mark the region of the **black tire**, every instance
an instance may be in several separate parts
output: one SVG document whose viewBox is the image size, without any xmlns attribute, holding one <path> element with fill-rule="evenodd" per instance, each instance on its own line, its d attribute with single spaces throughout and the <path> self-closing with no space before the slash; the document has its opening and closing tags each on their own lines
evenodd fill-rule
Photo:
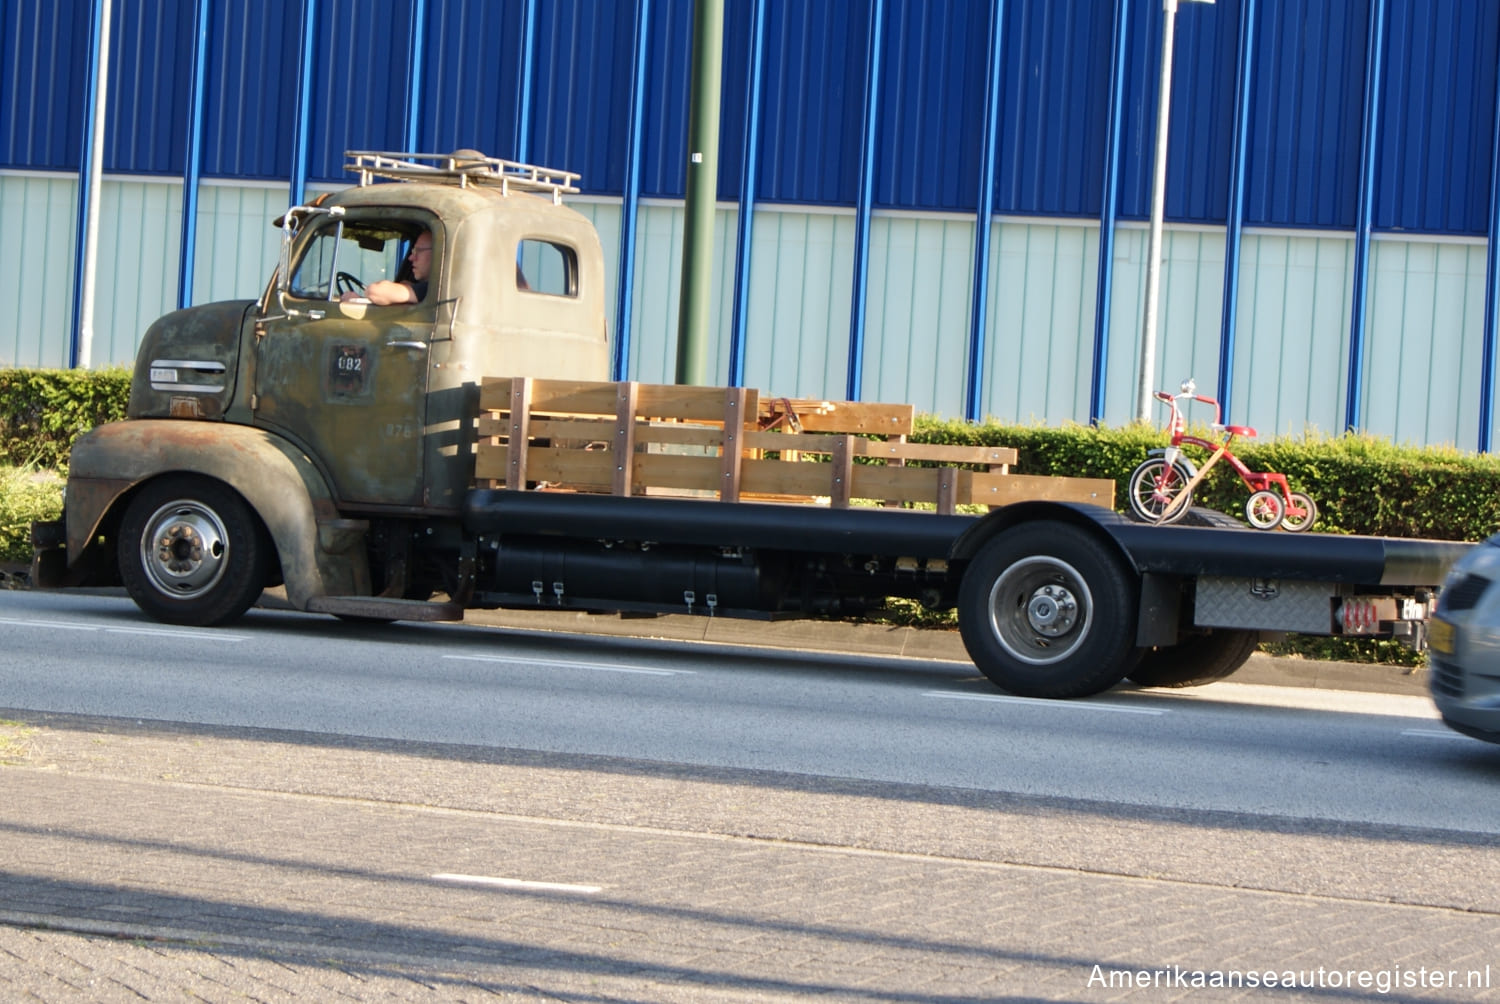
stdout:
<svg viewBox="0 0 1500 1004">
<path fill-rule="evenodd" d="M 1101 692 L 1119 683 L 1133 667 L 1138 650 L 1134 647 L 1139 581 L 1112 546 L 1077 526 L 1051 521 L 1022 525 L 1002 533 L 983 546 L 963 574 L 958 599 L 959 625 L 966 648 L 977 666 L 994 684 L 1015 695 L 1045 698 L 1078 698 Z"/>
<path fill-rule="evenodd" d="M 126 509 L 116 548 L 121 577 L 130 596 L 145 613 L 162 622 L 198 626 L 220 625 L 240 617 L 260 595 L 268 578 L 269 542 L 255 514 L 238 494 L 219 482 L 195 476 L 174 476 L 155 481 L 142 488 Z"/>
<path fill-rule="evenodd" d="M 1285 516 L 1281 524 L 1281 528 L 1289 532 L 1303 532 L 1309 530 L 1318 518 L 1318 509 L 1310 496 L 1300 492 L 1292 492 L 1290 496 L 1294 504 L 1305 510 L 1305 515 L 1300 517 Z"/>
<path fill-rule="evenodd" d="M 1142 654 L 1140 663 L 1127 675 L 1131 681 L 1141 686 L 1175 688 L 1205 684 L 1229 677 L 1244 664 L 1258 648 L 1259 635 L 1256 631 L 1218 629 L 1206 634 L 1190 635 L 1176 645 L 1148 650 Z"/>
<path fill-rule="evenodd" d="M 1164 457 L 1153 456 L 1139 464 L 1129 477 L 1127 493 L 1130 515 L 1138 521 L 1157 524 L 1178 522 L 1186 517 L 1192 506 L 1191 492 L 1168 518 L 1164 519 L 1163 514 L 1191 480 L 1191 472 L 1180 462 L 1169 465 Z"/>
</svg>

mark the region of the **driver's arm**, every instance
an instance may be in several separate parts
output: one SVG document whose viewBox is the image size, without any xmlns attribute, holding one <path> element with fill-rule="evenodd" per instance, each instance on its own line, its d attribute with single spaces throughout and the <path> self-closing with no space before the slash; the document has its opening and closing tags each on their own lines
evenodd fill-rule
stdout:
<svg viewBox="0 0 1500 1004">
<path fill-rule="evenodd" d="M 347 292 L 341 295 L 341 301 L 364 299 L 375 305 L 390 305 L 406 303 L 416 303 L 418 299 L 412 287 L 408 283 L 385 280 L 379 280 L 369 284 L 362 293 L 356 292 Z"/>
</svg>

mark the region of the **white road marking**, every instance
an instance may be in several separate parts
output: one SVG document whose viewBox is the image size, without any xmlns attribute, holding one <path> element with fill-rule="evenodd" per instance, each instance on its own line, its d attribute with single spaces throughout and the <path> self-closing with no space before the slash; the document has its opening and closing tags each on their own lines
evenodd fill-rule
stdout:
<svg viewBox="0 0 1500 1004">
<path fill-rule="evenodd" d="M 592 670 L 642 675 L 664 676 L 693 675 L 694 671 L 682 670 L 654 669 L 618 665 L 525 659 L 508 657 L 459 655 L 449 654 L 441 658 L 458 661 L 471 661 L 532 667 L 541 666 Z"/>
<path fill-rule="evenodd" d="M 120 627 L 62 621 L 51 621 L 5 618 L 0 618 L 0 624 L 69 631 L 101 632 L 166 637 L 179 639 L 208 640 L 226 642 L 239 642 L 248 640 L 250 636 L 172 628 Z"/>
<path fill-rule="evenodd" d="M 1168 713 L 1163 709 L 1126 707 L 1121 705 L 1088 701 L 1041 699 L 1002 695 L 991 695 L 944 691 L 931 691 L 923 694 L 924 697 L 1040 706 L 1049 708 L 1099 711 L 1132 714 L 1159 716 Z"/>
<path fill-rule="evenodd" d="M 596 894 L 602 891 L 601 886 L 530 881 L 511 878 L 444 873 L 431 875 L 432 880 L 444 883 L 536 891 L 559 892 L 586 895 Z"/>
<path fill-rule="evenodd" d="M 61 622 L 29 620 L 4 618 L 0 620 L 0 624 L 42 628 L 49 628 L 62 630 L 95 631 L 101 630 L 100 626 Z"/>
<path fill-rule="evenodd" d="M 248 640 L 249 636 L 226 634 L 211 632 L 162 628 L 110 627 L 103 629 L 108 633 L 116 633 L 185 639 L 218 641 L 235 643 Z"/>
<path fill-rule="evenodd" d="M 1400 734 L 1407 737 L 1457 740 L 1469 742 L 1476 741 L 1456 731 L 1447 730 L 1403 729 Z"/>
</svg>

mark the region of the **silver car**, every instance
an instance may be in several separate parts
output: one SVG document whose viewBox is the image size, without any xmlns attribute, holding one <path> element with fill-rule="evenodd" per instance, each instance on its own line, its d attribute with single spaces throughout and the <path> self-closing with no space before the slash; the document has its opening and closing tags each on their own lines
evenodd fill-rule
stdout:
<svg viewBox="0 0 1500 1004">
<path fill-rule="evenodd" d="M 1435 614 L 1429 624 L 1430 688 L 1434 700 L 1446 724 L 1465 735 L 1500 744 L 1500 533 L 1469 551 L 1454 564 L 1441 593 Z"/>
</svg>

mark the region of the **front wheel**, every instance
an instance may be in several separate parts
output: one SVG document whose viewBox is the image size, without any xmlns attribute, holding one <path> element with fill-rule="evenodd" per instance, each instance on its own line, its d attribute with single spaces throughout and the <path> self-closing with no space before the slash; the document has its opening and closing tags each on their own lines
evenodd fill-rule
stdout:
<svg viewBox="0 0 1500 1004">
<path fill-rule="evenodd" d="M 1246 518 L 1254 528 L 1262 530 L 1273 530 L 1282 523 L 1286 510 L 1285 504 L 1280 494 L 1270 490 L 1260 490 L 1251 494 L 1247 500 L 1245 508 Z"/>
<path fill-rule="evenodd" d="M 986 543 L 963 573 L 958 600 L 959 626 L 966 648 L 978 668 L 1000 688 L 1023 697 L 1074 698 L 1098 693 L 1119 683 L 1133 666 L 1137 652 L 1134 641 L 1139 583 L 1110 545 L 1077 526 L 1047 521 L 1013 527 Z"/>
<path fill-rule="evenodd" d="M 146 485 L 129 504 L 122 521 L 117 546 L 118 565 L 127 592 L 144 612 L 162 622 L 199 626 L 219 625 L 241 616 L 259 596 L 267 579 L 269 546 L 254 512 L 236 493 L 218 482 L 196 477 L 172 477 Z"/>
<path fill-rule="evenodd" d="M 1143 461 L 1131 474 L 1128 484 L 1128 499 L 1132 516 L 1146 523 L 1176 523 L 1187 515 L 1191 506 L 1191 493 L 1177 505 L 1170 515 L 1166 515 L 1190 482 L 1191 474 L 1182 463 L 1168 463 L 1164 457 L 1156 456 Z"/>
</svg>

